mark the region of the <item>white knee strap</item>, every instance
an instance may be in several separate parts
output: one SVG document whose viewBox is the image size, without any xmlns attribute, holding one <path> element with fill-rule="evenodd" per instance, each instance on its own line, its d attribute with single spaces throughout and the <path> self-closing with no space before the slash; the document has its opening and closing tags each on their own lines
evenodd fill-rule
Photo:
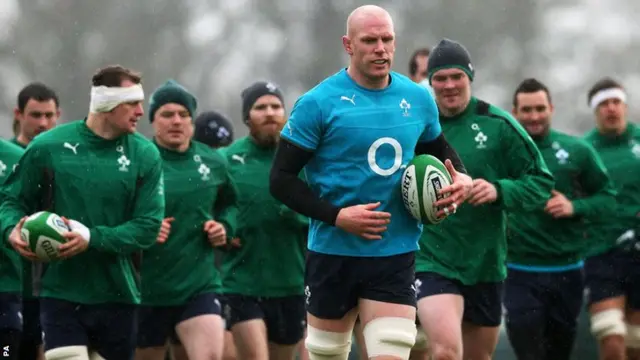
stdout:
<svg viewBox="0 0 640 360">
<path fill-rule="evenodd" d="M 624 315 L 622 311 L 618 309 L 609 309 L 595 314 L 591 316 L 591 332 L 597 339 L 601 339 L 605 337 L 614 335 L 621 336 L 626 336 L 627 332 L 627 327 L 624 321 Z"/>
<path fill-rule="evenodd" d="M 88 351 L 86 346 L 68 346 L 66 347 L 62 347 L 49 350 L 45 352 L 45 360 L 89 360 Z"/>
<path fill-rule="evenodd" d="M 351 347 L 352 332 L 341 333 L 324 331 L 308 325 L 307 330 L 307 336 L 305 340 L 305 345 L 309 353 L 309 360 L 347 360 L 348 358 Z"/>
<path fill-rule="evenodd" d="M 414 350 L 420 350 L 422 351 L 428 349 L 428 343 L 426 334 L 422 328 L 418 327 L 417 329 L 417 333 L 415 343 L 413 347 Z"/>
<path fill-rule="evenodd" d="M 91 351 L 89 355 L 89 360 L 107 360 L 101 356 L 101 355 L 94 351 Z"/>
<path fill-rule="evenodd" d="M 626 347 L 636 349 L 640 349 L 640 325 L 637 325 L 627 324 L 627 332 L 625 340 L 626 346 Z"/>
<path fill-rule="evenodd" d="M 373 320 L 366 324 L 363 331 L 367 352 L 369 357 L 384 356 L 394 356 L 404 359 L 408 359 L 412 348 L 415 344 L 417 332 L 415 321 L 404 318 L 394 317 L 381 317 Z"/>
</svg>

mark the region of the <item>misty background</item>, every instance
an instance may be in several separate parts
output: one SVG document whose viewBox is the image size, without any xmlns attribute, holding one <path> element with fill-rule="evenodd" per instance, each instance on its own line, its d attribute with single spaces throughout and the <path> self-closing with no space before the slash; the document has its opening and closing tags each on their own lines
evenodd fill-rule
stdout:
<svg viewBox="0 0 640 360">
<path fill-rule="evenodd" d="M 418 47 L 433 47 L 443 36 L 462 42 L 471 53 L 477 76 L 472 85 L 476 96 L 510 110 L 513 89 L 525 77 L 537 77 L 550 87 L 556 109 L 554 127 L 575 134 L 582 134 L 593 126 L 593 118 L 586 104 L 586 91 L 598 78 L 608 75 L 620 80 L 628 90 L 631 102 L 631 119 L 640 111 L 633 103 L 634 95 L 640 92 L 640 77 L 634 55 L 640 53 L 640 24 L 635 20 L 640 11 L 640 2 L 629 0 L 482 0 L 405 0 L 383 1 L 325 0 L 108 0 L 0 0 L 0 137 L 11 137 L 12 110 L 16 105 L 17 92 L 30 81 L 41 81 L 55 89 L 61 100 L 62 122 L 83 118 L 88 112 L 91 75 L 101 66 L 117 63 L 142 72 L 147 99 L 154 89 L 170 77 L 178 81 L 199 97 L 199 111 L 217 110 L 231 118 L 239 137 L 247 133 L 241 119 L 240 91 L 256 80 L 270 80 L 282 86 L 289 111 L 298 96 L 348 63 L 340 39 L 344 33 L 346 17 L 356 6 L 371 3 L 387 8 L 394 18 L 397 42 L 394 70 L 407 74 L 410 54 Z M 145 116 L 138 129 L 149 137 L 151 128 Z"/>
<path fill-rule="evenodd" d="M 29 82 L 40 81 L 55 89 L 60 97 L 62 113 L 61 122 L 83 118 L 88 112 L 91 76 L 99 67 L 117 63 L 142 72 L 147 99 L 153 90 L 169 78 L 177 80 L 199 97 L 199 112 L 216 109 L 231 118 L 237 137 L 247 133 L 241 119 L 240 91 L 256 80 L 270 80 L 282 86 L 288 111 L 298 96 L 348 63 L 341 42 L 347 16 L 355 7 L 369 3 L 384 6 L 394 18 L 397 41 L 394 70 L 407 74 L 410 54 L 418 47 L 433 47 L 443 36 L 461 42 L 471 53 L 476 73 L 473 89 L 476 96 L 510 110 L 514 87 L 526 77 L 536 77 L 550 87 L 556 111 L 553 125 L 559 129 L 579 136 L 593 126 L 593 117 L 586 104 L 586 94 L 590 86 L 602 76 L 613 76 L 627 88 L 630 101 L 630 120 L 636 118 L 640 109 L 634 103 L 635 96 L 640 93 L 640 76 L 636 57 L 640 52 L 640 2 L 629 0 L 427 0 L 362 1 L 346 0 L 108 0 L 0 0 L 0 137 L 11 138 L 12 113 L 19 90 Z M 595 348 L 587 329 L 586 319 L 582 319 L 577 359 L 595 358 Z M 511 358 L 504 337 L 500 343 L 497 359 Z M 152 133 L 146 115 L 138 129 L 148 137 Z"/>
</svg>

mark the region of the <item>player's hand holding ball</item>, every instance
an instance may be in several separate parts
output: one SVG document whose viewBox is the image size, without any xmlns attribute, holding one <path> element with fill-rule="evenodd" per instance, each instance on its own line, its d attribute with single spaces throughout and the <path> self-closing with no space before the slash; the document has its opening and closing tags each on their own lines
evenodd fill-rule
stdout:
<svg viewBox="0 0 640 360">
<path fill-rule="evenodd" d="M 81 253 L 87 249 L 90 241 L 90 232 L 88 228 L 80 222 L 73 220 L 69 220 L 54 213 L 44 211 L 40 211 L 33 214 L 20 220 L 9 236 L 9 240 L 12 246 L 23 256 L 32 260 L 47 262 L 67 258 Z"/>
<path fill-rule="evenodd" d="M 204 230 L 207 234 L 208 240 L 212 246 L 217 247 L 222 246 L 226 244 L 226 238 L 227 236 L 225 227 L 220 223 L 213 220 L 207 220 L 204 225 Z"/>
<path fill-rule="evenodd" d="M 24 216 L 13 229 L 10 234 L 8 240 L 13 248 L 22 256 L 32 261 L 36 261 L 39 259 L 36 255 L 31 249 L 27 240 L 29 239 L 23 239 L 22 234 L 22 228 L 28 217 Z"/>
<path fill-rule="evenodd" d="M 469 195 L 473 183 L 470 177 L 455 170 L 451 161 L 447 160 L 443 163 L 433 155 L 422 154 L 415 157 L 410 161 L 401 177 L 401 192 L 405 207 L 412 216 L 424 224 L 438 224 L 448 216 L 456 213 L 458 207 Z"/>
<path fill-rule="evenodd" d="M 380 206 L 380 202 L 352 206 L 341 209 L 336 220 L 336 226 L 345 231 L 359 236 L 365 239 L 372 240 L 378 240 L 382 239 L 381 233 L 385 231 L 391 219 L 391 214 L 387 212 L 374 211 Z"/>
<path fill-rule="evenodd" d="M 77 255 L 87 250 L 90 239 L 90 231 L 85 225 L 75 220 L 71 220 L 61 217 L 65 224 L 69 227 L 70 231 L 63 234 L 64 237 L 67 241 L 59 246 L 58 251 L 58 257 L 63 259 Z"/>
<path fill-rule="evenodd" d="M 443 198 L 435 202 L 434 206 L 441 209 L 437 212 L 436 216 L 440 218 L 446 216 L 448 216 L 456 212 L 458 207 L 468 199 L 473 188 L 473 181 L 471 177 L 466 174 L 458 172 L 454 167 L 451 161 L 447 159 L 444 164 L 451 177 L 451 184 L 443 187 L 439 192 L 442 195 L 448 195 Z"/>
</svg>

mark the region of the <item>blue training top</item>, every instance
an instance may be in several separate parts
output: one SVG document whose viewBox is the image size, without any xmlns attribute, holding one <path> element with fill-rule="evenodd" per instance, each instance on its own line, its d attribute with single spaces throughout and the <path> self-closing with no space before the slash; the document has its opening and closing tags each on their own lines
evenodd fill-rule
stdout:
<svg viewBox="0 0 640 360">
<path fill-rule="evenodd" d="M 381 202 L 376 210 L 390 212 L 391 220 L 381 240 L 368 240 L 317 220 L 310 220 L 308 250 L 325 254 L 349 256 L 390 256 L 418 250 L 418 241 L 423 227 L 404 207 L 401 192 L 401 176 L 408 163 L 415 155 L 415 147 L 418 142 L 430 142 L 441 134 L 437 106 L 430 92 L 403 75 L 391 71 L 391 84 L 383 90 L 372 90 L 359 86 L 344 69 L 323 81 L 298 99 L 281 134 L 285 139 L 315 154 L 304 169 L 307 182 L 315 193 L 339 207 Z"/>
</svg>

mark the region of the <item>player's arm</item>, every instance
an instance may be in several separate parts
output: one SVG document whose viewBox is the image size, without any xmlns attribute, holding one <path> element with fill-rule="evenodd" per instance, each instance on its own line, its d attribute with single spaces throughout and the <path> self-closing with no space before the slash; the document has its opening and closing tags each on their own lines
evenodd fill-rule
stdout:
<svg viewBox="0 0 640 360">
<path fill-rule="evenodd" d="M 433 98 L 426 89 L 424 89 L 427 96 L 425 110 L 426 126 L 417 143 L 415 149 L 415 154 L 419 155 L 424 154 L 432 155 L 442 161 L 451 176 L 452 183 L 440 189 L 440 194 L 449 194 L 433 204 L 440 209 L 436 216 L 447 216 L 451 213 L 455 213 L 458 206 L 467 200 L 473 187 L 473 182 L 470 176 L 468 176 L 462 161 L 457 153 L 445 138 L 440 125 L 438 108 Z"/>
<path fill-rule="evenodd" d="M 226 181 L 220 190 L 213 209 L 215 218 L 225 227 L 226 235 L 228 239 L 235 237 L 237 232 L 238 224 L 237 218 L 239 214 L 238 205 L 238 190 L 231 174 L 228 170 L 228 166 L 226 166 L 227 172 Z"/>
<path fill-rule="evenodd" d="M 616 208 L 616 190 L 607 172 L 605 167 L 596 151 L 589 145 L 585 143 L 584 154 L 584 161 L 579 178 L 582 189 L 588 196 L 577 199 L 572 201 L 574 215 L 593 218 L 602 216 L 602 214 L 613 213 Z M 630 216 L 635 216 L 635 213 Z"/>
<path fill-rule="evenodd" d="M 497 193 L 497 204 L 507 211 L 529 211 L 543 209 L 549 198 L 555 182 L 553 176 L 549 170 L 538 148 L 522 127 L 513 118 L 505 120 L 501 134 L 503 161 L 506 168 L 506 176 L 494 182 Z"/>
<path fill-rule="evenodd" d="M 3 241 L 7 241 L 12 229 L 17 225 L 20 219 L 35 212 L 43 206 L 49 200 L 49 196 L 45 196 L 44 190 L 51 190 L 51 184 L 45 184 L 46 166 L 46 151 L 34 144 L 23 154 L 13 172 L 9 175 L 4 184 L 0 189 L 0 220 L 0 229 Z"/>
<path fill-rule="evenodd" d="M 309 222 L 309 218 L 303 215 L 296 212 L 290 208 L 283 204 L 280 204 L 278 215 L 283 218 L 289 221 L 292 226 L 298 226 L 304 228 L 308 228 Z M 304 182 L 304 172 L 300 172 L 298 176 Z"/>
<path fill-rule="evenodd" d="M 416 155 L 428 154 L 436 157 L 444 163 L 447 159 L 451 161 L 456 171 L 466 174 L 467 172 L 458 154 L 448 142 L 441 131 L 440 134 L 434 139 L 430 141 L 422 141 L 417 143 L 415 151 Z"/>
<path fill-rule="evenodd" d="M 270 182 L 269 186 L 272 196 L 294 211 L 310 218 L 318 220 L 331 225 L 335 225 L 340 208 L 316 195 L 309 186 L 299 176 L 300 172 L 311 159 L 323 133 L 323 115 L 315 99 L 306 94 L 296 101 L 288 121 L 281 133 L 281 139 L 278 145 L 270 173 Z"/>
<path fill-rule="evenodd" d="M 341 208 L 337 207 L 315 194 L 307 184 L 297 176 L 312 157 L 313 153 L 294 144 L 285 138 L 282 138 L 279 143 L 270 173 L 270 191 L 273 196 L 285 205 L 294 211 L 310 218 L 334 225 Z"/>
<path fill-rule="evenodd" d="M 89 246 L 100 251 L 121 254 L 129 254 L 139 250 L 151 247 L 155 243 L 164 216 L 165 204 L 162 165 L 160 156 L 155 146 L 148 146 L 140 157 L 144 161 L 140 172 L 134 205 L 130 220 L 120 225 L 112 227 L 106 226 L 97 226 L 90 228 Z"/>
<path fill-rule="evenodd" d="M 439 119 L 439 111 L 436 103 L 432 95 L 427 89 L 423 89 L 425 97 L 424 116 L 427 124 L 417 143 L 415 150 L 415 155 L 421 155 L 426 154 L 434 156 L 444 163 L 447 159 L 451 161 L 456 171 L 466 174 L 467 172 L 462 161 L 456 151 L 447 141 L 442 131 Z"/>
</svg>

